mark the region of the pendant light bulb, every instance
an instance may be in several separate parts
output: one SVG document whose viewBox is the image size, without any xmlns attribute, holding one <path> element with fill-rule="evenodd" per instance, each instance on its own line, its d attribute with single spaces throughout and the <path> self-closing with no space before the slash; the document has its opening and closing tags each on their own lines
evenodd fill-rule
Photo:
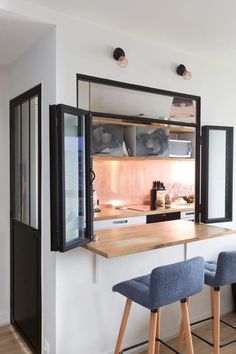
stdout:
<svg viewBox="0 0 236 354">
<path fill-rule="evenodd" d="M 186 70 L 183 75 L 183 79 L 186 80 L 187 80 L 191 79 L 192 75 L 192 73 L 190 71 Z"/>
</svg>

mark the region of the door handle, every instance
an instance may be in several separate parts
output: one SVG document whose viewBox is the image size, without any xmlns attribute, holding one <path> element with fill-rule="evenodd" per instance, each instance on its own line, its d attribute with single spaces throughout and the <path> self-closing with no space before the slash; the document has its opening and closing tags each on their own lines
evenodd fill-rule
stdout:
<svg viewBox="0 0 236 354">
<path fill-rule="evenodd" d="M 94 180 L 95 180 L 96 176 L 95 171 L 94 173 L 93 169 L 90 169 L 91 178 L 90 183 L 90 185 L 92 185 Z"/>
</svg>

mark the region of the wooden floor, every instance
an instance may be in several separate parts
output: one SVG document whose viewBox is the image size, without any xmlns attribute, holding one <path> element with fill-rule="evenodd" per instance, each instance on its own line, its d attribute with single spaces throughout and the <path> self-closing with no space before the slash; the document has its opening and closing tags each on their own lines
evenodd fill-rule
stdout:
<svg viewBox="0 0 236 354">
<path fill-rule="evenodd" d="M 31 354 L 31 352 L 26 346 L 19 336 L 17 335 L 12 326 L 8 325 L 9 326 L 4 326 L 0 327 L 0 354 Z"/>
<path fill-rule="evenodd" d="M 0 354 L 31 354 L 31 352 L 25 345 L 19 336 L 17 335 L 12 326 L 6 326 L 0 327 Z M 213 349 L 206 344 L 193 336 L 194 350 L 195 354 L 213 354 Z M 236 338 L 236 330 L 234 330 L 229 327 L 222 324 L 221 329 L 222 340 L 226 340 Z M 211 324 L 210 322 L 196 329 L 195 332 L 200 335 L 205 336 L 203 337 L 211 341 Z M 236 354 L 236 343 L 221 349 L 221 354 Z M 232 313 L 224 317 L 232 323 L 236 323 L 236 314 Z M 161 354 L 169 354 L 173 353 L 168 349 L 161 345 Z M 176 348 L 177 339 L 174 339 L 170 341 L 167 343 L 175 348 Z M 182 354 L 186 354 L 185 349 Z M 147 354 L 147 352 L 143 352 L 142 354 Z"/>
<path fill-rule="evenodd" d="M 195 337 L 193 337 L 194 353 L 197 354 L 213 354 L 213 350 L 211 347 Z M 222 340 L 229 340 L 236 339 L 236 330 L 232 329 L 224 324 L 221 324 L 221 332 Z M 211 325 L 210 321 L 193 331 L 208 340 L 211 341 Z M 236 354 L 236 343 L 235 343 L 221 349 L 221 354 Z M 236 313 L 225 316 L 224 318 L 233 324 L 236 324 Z M 162 345 L 161 346 L 161 354 L 169 354 L 174 353 Z M 168 344 L 177 350 L 177 341 L 178 340 L 174 339 L 170 341 L 169 340 Z M 139 354 L 147 354 L 146 350 L 145 352 Z M 186 351 L 184 349 L 183 354 L 186 354 Z"/>
</svg>

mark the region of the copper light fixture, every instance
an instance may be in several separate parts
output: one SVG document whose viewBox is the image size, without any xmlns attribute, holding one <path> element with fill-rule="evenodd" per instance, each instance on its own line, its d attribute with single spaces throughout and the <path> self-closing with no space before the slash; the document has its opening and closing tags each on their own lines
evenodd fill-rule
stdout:
<svg viewBox="0 0 236 354">
<path fill-rule="evenodd" d="M 113 53 L 113 58 L 117 61 L 119 66 L 123 68 L 125 68 L 128 64 L 128 60 L 123 49 L 118 47 L 118 48 L 115 49 Z"/>
<path fill-rule="evenodd" d="M 192 73 L 186 69 L 186 67 L 182 64 L 180 64 L 177 68 L 176 70 L 177 74 L 183 77 L 183 79 L 187 80 L 191 79 L 192 75 Z"/>
</svg>

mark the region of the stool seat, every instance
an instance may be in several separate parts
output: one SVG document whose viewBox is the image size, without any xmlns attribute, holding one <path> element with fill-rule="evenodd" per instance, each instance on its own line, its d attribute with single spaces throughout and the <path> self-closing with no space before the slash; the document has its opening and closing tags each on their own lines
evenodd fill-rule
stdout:
<svg viewBox="0 0 236 354">
<path fill-rule="evenodd" d="M 113 288 L 113 291 L 121 294 L 135 302 L 149 309 L 156 309 L 196 294 L 202 291 L 203 285 L 203 281 L 204 261 L 202 257 L 196 257 L 189 260 L 163 266 L 153 269 L 152 273 L 148 275 L 139 277 L 116 284 Z"/>
<path fill-rule="evenodd" d="M 204 283 L 210 287 L 211 301 L 211 308 L 213 324 L 213 329 L 212 327 L 213 334 L 213 338 L 214 354 L 220 354 L 220 350 L 221 346 L 225 346 L 232 343 L 236 341 L 236 340 L 231 340 L 221 345 L 220 336 L 220 321 L 221 323 L 220 314 L 220 287 L 231 284 L 236 283 L 236 251 L 228 251 L 219 253 L 218 257 L 217 262 L 206 262 L 204 268 Z M 226 322 L 222 321 L 227 325 L 232 326 Z M 198 338 L 205 340 L 205 339 L 198 336 Z"/>
<path fill-rule="evenodd" d="M 127 298 L 118 336 L 114 354 L 120 354 L 127 350 L 135 348 L 148 342 L 148 354 L 160 354 L 160 342 L 170 348 L 165 342 L 160 339 L 160 307 L 179 301 L 181 302 L 182 317 L 181 326 L 181 335 L 179 338 L 178 348 L 182 347 L 183 340 L 186 339 L 187 354 L 194 354 L 190 327 L 188 306 L 190 296 L 194 295 L 201 292 L 203 288 L 204 278 L 204 259 L 201 257 L 196 257 L 189 260 L 159 267 L 152 270 L 151 274 L 145 275 L 121 282 L 113 286 L 112 290 L 121 294 Z M 130 347 L 122 351 L 121 349 L 132 301 L 150 310 L 149 340 Z M 172 348 L 173 351 L 177 352 Z"/>
<path fill-rule="evenodd" d="M 119 293 L 146 308 L 151 309 L 152 307 L 150 296 L 150 284 L 151 276 L 150 274 L 148 275 L 139 277 L 126 281 L 117 284 L 113 287 L 113 291 Z"/>
<path fill-rule="evenodd" d="M 215 284 L 215 279 L 217 267 L 217 263 L 214 261 L 208 261 L 210 262 L 206 262 L 205 265 L 204 280 L 205 284 L 209 285 L 210 286 L 218 286 L 216 285 Z"/>
<path fill-rule="evenodd" d="M 236 282 L 236 251 L 229 251 L 227 252 L 222 252 L 219 254 L 217 262 L 211 261 L 213 262 L 206 262 L 205 265 L 205 277 L 204 275 L 205 280 L 205 284 L 210 286 L 213 287 L 220 287 L 225 285 L 229 285 Z"/>
</svg>

